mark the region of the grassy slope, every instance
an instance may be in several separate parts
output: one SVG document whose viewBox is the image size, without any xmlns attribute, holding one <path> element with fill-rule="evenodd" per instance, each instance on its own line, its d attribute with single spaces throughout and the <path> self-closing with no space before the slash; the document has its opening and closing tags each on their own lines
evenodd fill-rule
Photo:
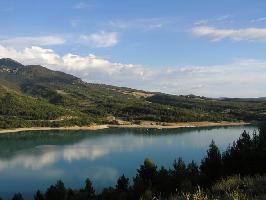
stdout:
<svg viewBox="0 0 266 200">
<path fill-rule="evenodd" d="M 262 176 L 249 176 L 245 177 L 233 176 L 227 178 L 219 181 L 214 184 L 207 190 L 200 188 L 193 192 L 189 192 L 183 191 L 176 195 L 174 195 L 168 199 L 161 197 L 156 197 L 156 195 L 153 195 L 152 192 L 148 191 L 141 197 L 141 200 L 148 200 L 153 199 L 164 200 L 262 200 L 266 199 L 266 175 Z"/>
</svg>

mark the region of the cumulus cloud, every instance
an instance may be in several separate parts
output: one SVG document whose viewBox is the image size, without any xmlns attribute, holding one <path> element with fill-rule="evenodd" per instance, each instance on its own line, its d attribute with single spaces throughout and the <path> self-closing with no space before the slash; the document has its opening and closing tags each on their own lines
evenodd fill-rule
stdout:
<svg viewBox="0 0 266 200">
<path fill-rule="evenodd" d="M 55 36 L 41 36 L 39 37 L 17 37 L 6 39 L 4 39 L 0 40 L 0 44 L 4 45 L 5 46 L 19 47 L 32 46 L 43 46 L 56 45 L 60 45 L 65 43 L 65 39 L 63 37 Z"/>
<path fill-rule="evenodd" d="M 266 82 L 266 60 L 246 59 L 237 60 L 231 63 L 223 65 L 195 66 L 181 66 L 154 68 L 133 64 L 126 64 L 117 62 L 113 62 L 105 58 L 99 57 L 93 54 L 85 56 L 71 54 L 59 55 L 54 50 L 34 46 L 20 50 L 5 47 L 0 45 L 0 57 L 10 57 L 25 64 L 40 64 L 54 70 L 58 70 L 75 75 L 88 82 L 102 83 L 154 91 L 158 91 L 175 94 L 192 94 L 216 97 L 226 96 L 231 97 L 251 97 L 266 96 L 264 86 Z"/>
<path fill-rule="evenodd" d="M 205 26 L 201 26 L 203 27 L 197 27 L 193 29 L 192 30 L 192 34 L 196 36 L 209 38 L 212 41 L 219 41 L 223 39 L 228 38 L 236 41 L 240 41 L 244 40 L 249 41 L 253 41 L 266 42 L 266 28 L 256 28 L 236 29 L 219 29 L 211 27 Z"/>
<path fill-rule="evenodd" d="M 144 79 L 148 77 L 150 73 L 150 71 L 143 67 L 139 65 L 129 64 L 124 64 L 110 61 L 104 58 L 98 57 L 92 54 L 86 56 L 82 56 L 71 54 L 66 54 L 61 56 L 52 50 L 34 46 L 29 48 L 25 48 L 21 50 L 17 50 L 13 48 L 8 48 L 0 45 L 0 57 L 10 57 L 19 61 L 26 64 L 40 64 L 54 70 L 60 70 L 69 73 L 73 74 L 84 79 L 88 81 L 95 82 L 106 82 L 113 80 L 123 83 L 125 79 L 133 82 L 137 79 Z"/>
<path fill-rule="evenodd" d="M 178 88 L 181 94 L 190 91 L 195 94 L 200 95 L 216 97 L 226 96 L 231 97 L 252 97 L 265 96 L 265 92 L 263 90 L 263 85 L 265 84 L 266 72 L 266 60 L 245 59 L 241 59 L 233 62 L 229 64 L 221 65 L 199 66 L 193 66 L 181 67 L 181 69 L 176 69 L 171 73 L 171 77 L 167 80 L 158 81 L 163 87 L 167 88 L 171 88 L 167 90 L 174 94 L 175 89 L 174 88 Z M 182 68 L 186 68 L 185 72 Z"/>
<path fill-rule="evenodd" d="M 114 32 L 98 32 L 100 33 L 95 33 L 88 35 L 81 35 L 80 38 L 80 42 L 84 44 L 86 44 L 93 47 L 99 47 L 97 48 L 104 47 L 110 47 L 116 45 L 118 42 L 118 33 Z"/>
</svg>

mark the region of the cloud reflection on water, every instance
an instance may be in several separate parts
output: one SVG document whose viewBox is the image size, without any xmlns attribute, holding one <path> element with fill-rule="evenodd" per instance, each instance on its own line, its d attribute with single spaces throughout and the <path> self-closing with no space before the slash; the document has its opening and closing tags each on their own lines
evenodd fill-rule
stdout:
<svg viewBox="0 0 266 200">
<path fill-rule="evenodd" d="M 133 151 L 139 148 L 141 148 L 147 145 L 151 145 L 155 142 L 150 138 L 145 138 L 140 137 L 139 139 L 132 140 L 125 137 L 121 136 L 122 138 L 117 137 L 111 138 L 97 138 L 97 141 L 93 140 L 87 139 L 72 145 L 57 145 L 59 146 L 49 145 L 39 146 L 32 149 L 28 149 L 18 152 L 14 155 L 8 158 L 0 158 L 0 171 L 7 169 L 18 167 L 31 170 L 39 170 L 45 167 L 48 167 L 52 165 L 61 160 L 66 161 L 70 163 L 74 161 L 85 160 L 93 161 L 102 157 L 108 155 L 113 152 L 120 152 Z"/>
<path fill-rule="evenodd" d="M 217 144 L 227 145 L 238 137 L 241 132 L 236 132 L 236 134 L 232 134 L 233 128 L 221 128 L 217 129 L 212 129 L 200 131 L 195 130 L 184 134 L 172 134 L 168 135 L 162 134 L 131 134 L 135 132 L 130 132 L 130 134 L 116 134 L 98 135 L 93 137 L 89 137 L 70 145 L 69 144 L 47 145 L 42 145 L 27 149 L 20 150 L 17 152 L 13 153 L 7 157 L 0 157 L 0 171 L 2 171 L 18 167 L 28 170 L 40 170 L 51 166 L 63 161 L 69 163 L 83 160 L 92 161 L 105 157 L 113 153 L 138 151 L 137 150 L 153 148 L 157 150 L 160 149 L 172 148 L 182 150 L 187 150 L 205 148 L 209 145 L 211 140 L 214 138 Z M 32 140 L 34 140 L 33 136 Z"/>
<path fill-rule="evenodd" d="M 158 165 L 170 166 L 175 158 L 182 156 L 187 161 L 193 160 L 198 161 L 203 157 L 212 139 L 214 139 L 219 147 L 225 147 L 239 136 L 245 128 L 251 131 L 255 128 L 237 127 L 227 127 L 229 128 L 195 129 L 155 130 L 117 129 L 104 130 L 100 133 L 74 132 L 76 133 L 61 132 L 37 133 L 28 133 L 13 135 L 0 135 L 0 193 L 9 191 L 13 193 L 19 191 L 30 191 L 34 192 L 37 188 L 45 190 L 49 185 L 53 184 L 60 179 L 64 181 L 67 187 L 78 188 L 82 187 L 85 179 L 88 178 L 92 179 L 94 186 L 98 192 L 104 187 L 114 185 L 118 177 L 123 174 L 129 177 L 134 176 L 138 167 L 145 157 L 153 158 Z"/>
</svg>

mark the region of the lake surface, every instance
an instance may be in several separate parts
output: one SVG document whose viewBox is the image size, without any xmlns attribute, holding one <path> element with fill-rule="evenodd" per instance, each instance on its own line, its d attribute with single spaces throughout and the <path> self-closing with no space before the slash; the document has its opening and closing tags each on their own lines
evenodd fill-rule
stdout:
<svg viewBox="0 0 266 200">
<path fill-rule="evenodd" d="M 46 188 L 60 179 L 64 181 L 66 187 L 79 188 L 83 185 L 84 180 L 88 177 L 92 180 L 95 188 L 99 191 L 106 186 L 114 185 L 118 177 L 123 174 L 129 177 L 134 176 L 138 167 L 142 164 L 145 158 L 150 158 L 154 160 L 158 166 L 162 166 L 170 167 L 175 159 L 180 156 L 187 162 L 194 160 L 199 163 L 205 155 L 211 140 L 214 140 L 219 147 L 223 150 L 231 143 L 238 138 L 245 129 L 251 133 L 257 128 L 254 126 L 238 126 L 236 127 L 202 128 L 186 128 L 166 130 L 128 129 L 109 129 L 93 131 L 59 131 L 25 132 L 0 135 L 0 196 L 3 198 L 9 198 L 16 192 L 21 192 L 27 199 L 31 199 L 34 192 L 38 189 L 44 191 Z"/>
</svg>

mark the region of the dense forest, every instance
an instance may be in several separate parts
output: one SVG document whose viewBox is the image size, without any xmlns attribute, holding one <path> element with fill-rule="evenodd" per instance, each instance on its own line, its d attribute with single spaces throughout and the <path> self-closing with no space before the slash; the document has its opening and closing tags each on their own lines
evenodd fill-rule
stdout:
<svg viewBox="0 0 266 200">
<path fill-rule="evenodd" d="M 259 130 L 252 135 L 244 131 L 238 140 L 228 147 L 226 151 L 222 153 L 212 140 L 206 155 L 198 166 L 193 160 L 187 164 L 180 158 L 175 160 L 171 168 L 167 169 L 163 167 L 158 168 L 154 162 L 149 159 L 145 159 L 144 163 L 139 168 L 135 176 L 132 181 L 123 175 L 118 179 L 115 187 L 109 187 L 104 189 L 99 193 L 95 192 L 92 182 L 88 178 L 85 182 L 85 186 L 80 189 L 67 189 L 62 181 L 58 181 L 55 185 L 51 185 L 44 193 L 37 191 L 34 197 L 35 200 L 98 200 L 134 200 L 138 199 L 147 200 L 157 199 L 168 200 L 189 200 L 230 199 L 234 200 L 257 199 L 265 199 L 266 187 L 266 178 L 264 175 L 266 172 L 266 124 L 263 124 Z M 23 199 L 22 194 L 18 193 L 14 195 L 13 200 L 18 200 Z"/>
<path fill-rule="evenodd" d="M 243 120 L 247 121 L 256 120 L 264 120 L 266 111 L 266 102 L 264 98 L 252 99 L 217 99 L 202 97 L 191 95 L 183 96 L 169 95 L 161 93 L 149 92 L 127 88 L 98 84 L 87 83 L 76 77 L 62 72 L 53 71 L 38 65 L 25 66 L 11 59 L 0 59 L 0 128 L 26 127 L 39 126 L 53 126 L 53 127 L 78 125 L 79 126 L 88 125 L 94 123 L 110 123 L 110 119 L 116 119 L 133 122 L 139 120 L 145 120 L 165 122 L 210 121 L 236 121 Z"/>
</svg>

